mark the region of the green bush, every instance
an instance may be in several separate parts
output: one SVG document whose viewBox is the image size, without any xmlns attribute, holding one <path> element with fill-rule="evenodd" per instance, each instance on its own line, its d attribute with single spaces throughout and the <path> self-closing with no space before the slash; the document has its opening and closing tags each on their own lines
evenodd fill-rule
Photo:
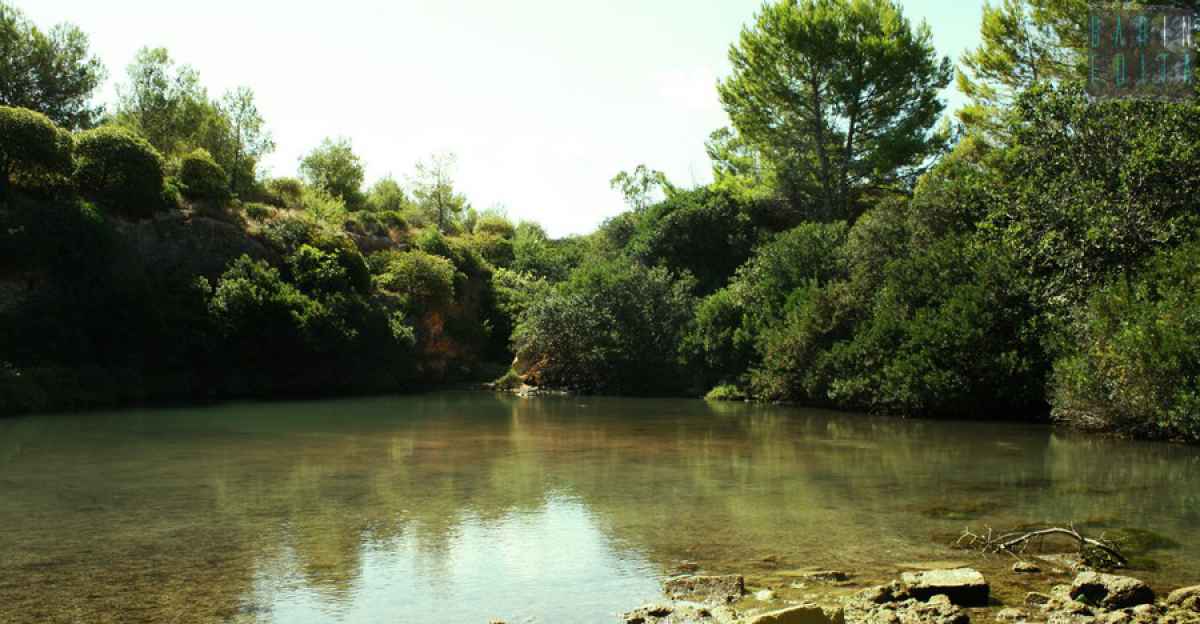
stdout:
<svg viewBox="0 0 1200 624">
<path fill-rule="evenodd" d="M 267 204 L 255 202 L 248 202 L 243 205 L 243 209 L 247 217 L 253 220 L 261 222 L 266 221 L 274 215 L 274 208 Z"/>
<path fill-rule="evenodd" d="M 703 397 L 707 401 L 745 401 L 748 397 L 744 390 L 734 385 L 724 384 L 713 388 Z"/>
<path fill-rule="evenodd" d="M 753 207 L 739 203 L 731 193 L 701 189 L 677 192 L 668 199 L 648 209 L 638 221 L 636 233 L 627 245 L 630 253 L 648 265 L 661 264 L 676 272 L 688 271 L 696 277 L 700 293 L 710 293 L 725 284 L 734 271 L 748 259 L 760 235 L 752 215 Z"/>
<path fill-rule="evenodd" d="M 1074 327 L 1077 348 L 1055 362 L 1051 399 L 1054 418 L 1079 427 L 1115 431 L 1153 437 L 1200 441 L 1200 271 L 1200 242 L 1190 242 L 1176 249 L 1158 252 L 1136 275 L 1118 277 L 1092 295 Z"/>
<path fill-rule="evenodd" d="M 180 161 L 179 178 L 183 185 L 183 194 L 190 199 L 206 200 L 216 202 L 224 202 L 229 200 L 230 196 L 228 175 L 206 150 L 199 148 L 183 156 Z"/>
<path fill-rule="evenodd" d="M 453 301 L 455 293 L 456 270 L 453 264 L 447 259 L 418 250 L 404 252 L 392 252 L 385 255 L 386 260 L 379 275 L 375 277 L 375 282 L 380 288 L 402 297 L 411 306 L 422 311 L 443 308 Z"/>
<path fill-rule="evenodd" d="M 264 186 L 265 196 L 265 201 L 279 208 L 294 210 L 302 209 L 301 200 L 304 189 L 304 183 L 300 180 L 293 178 L 274 178 L 267 181 Z"/>
<path fill-rule="evenodd" d="M 632 260 L 617 259 L 580 268 L 550 296 L 532 303 L 525 312 L 514 335 L 518 358 L 528 365 L 530 373 L 542 384 L 596 392 L 636 393 L 678 392 L 691 382 L 679 357 L 682 336 L 692 315 L 694 300 L 690 293 L 695 283 L 690 277 L 678 278 L 662 267 L 649 269 Z"/>
<path fill-rule="evenodd" d="M 74 180 L 81 194 L 112 211 L 132 217 L 145 217 L 159 210 L 163 206 L 164 172 L 163 159 L 151 145 L 130 130 L 114 126 L 105 126 L 78 134 L 76 141 L 76 165 Z"/>
<path fill-rule="evenodd" d="M 44 115 L 27 109 L 0 106 L 0 167 L 0 197 L 5 195 L 9 186 L 13 185 L 30 190 L 49 190 L 62 185 L 71 171 L 73 142 L 70 134 L 56 127 L 50 119 Z"/>
</svg>

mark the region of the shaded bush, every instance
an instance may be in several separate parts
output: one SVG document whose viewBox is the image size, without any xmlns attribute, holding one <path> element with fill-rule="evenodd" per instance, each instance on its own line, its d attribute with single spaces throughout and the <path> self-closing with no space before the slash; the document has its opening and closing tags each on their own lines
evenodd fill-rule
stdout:
<svg viewBox="0 0 1200 624">
<path fill-rule="evenodd" d="M 231 196 L 228 175 L 206 150 L 198 148 L 180 158 L 179 179 L 183 186 L 183 195 L 191 199 L 197 199 L 218 202 L 226 202 Z"/>
<path fill-rule="evenodd" d="M 692 315 L 694 282 L 690 277 L 678 278 L 662 267 L 649 269 L 633 261 L 619 259 L 580 268 L 550 296 L 532 303 L 524 313 L 514 336 L 519 360 L 538 383 L 595 392 L 638 393 L 679 392 L 691 381 L 678 357 L 682 336 Z"/>
<path fill-rule="evenodd" d="M 105 126 L 81 133 L 76 137 L 76 168 L 74 174 L 75 183 L 81 194 L 114 212 L 133 217 L 146 217 L 163 207 L 164 167 L 162 158 L 152 146 L 130 130 L 114 126 Z"/>
<path fill-rule="evenodd" d="M 6 196 L 9 186 L 13 185 L 30 190 L 46 191 L 61 186 L 71 173 L 73 140 L 70 134 L 60 129 L 45 115 L 26 109 L 0 106 L 0 167 L 0 197 Z"/>
<path fill-rule="evenodd" d="M 1074 326 L 1077 348 L 1055 362 L 1052 390 L 1052 413 L 1056 419 L 1085 428 L 1111 430 L 1153 437 L 1200 441 L 1200 271 L 1200 243 L 1190 242 L 1180 247 L 1155 254 L 1136 275 L 1117 277 L 1090 297 Z"/>
</svg>

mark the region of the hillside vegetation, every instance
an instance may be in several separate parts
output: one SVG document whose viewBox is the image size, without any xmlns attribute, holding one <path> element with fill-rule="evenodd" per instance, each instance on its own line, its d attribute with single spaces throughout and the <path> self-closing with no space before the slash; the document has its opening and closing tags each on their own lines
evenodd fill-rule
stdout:
<svg viewBox="0 0 1200 624">
<path fill-rule="evenodd" d="M 951 121 L 938 94 L 956 77 L 952 60 L 936 56 L 927 26 L 912 23 L 891 0 L 786 0 L 766 4 L 730 50 L 732 72 L 717 88 L 733 125 L 709 136 L 714 182 L 684 189 L 643 165 L 612 179 L 630 206 L 589 235 L 553 240 L 535 223 L 512 223 L 499 211 L 478 211 L 454 188 L 452 156 L 434 156 L 402 183 L 387 177 L 365 187 L 363 164 L 347 138 L 328 138 L 299 163 L 300 179 L 266 177 L 257 165 L 274 146 L 247 87 L 210 99 L 194 69 L 176 64 L 163 49 L 145 49 L 129 67 L 113 111 L 88 104 L 104 71 L 88 54 L 86 36 L 66 25 L 44 34 L 8 5 L 0 4 L 0 35 L 10 49 L 43 47 L 58 61 L 9 70 L 61 87 L 0 96 L 0 411 L 17 412 L 160 400 L 401 390 L 455 380 L 496 378 L 513 364 L 506 379 L 596 393 L 686 395 L 793 402 L 911 416 L 1044 419 L 1147 437 L 1200 440 L 1200 214 L 1190 193 L 1200 177 L 1200 109 L 1193 101 L 1091 100 L 1083 92 L 1084 53 L 1074 35 L 1088 11 L 1067 0 L 1013 0 L 985 10 L 982 45 L 961 58 L 956 80 L 971 102 Z"/>
</svg>

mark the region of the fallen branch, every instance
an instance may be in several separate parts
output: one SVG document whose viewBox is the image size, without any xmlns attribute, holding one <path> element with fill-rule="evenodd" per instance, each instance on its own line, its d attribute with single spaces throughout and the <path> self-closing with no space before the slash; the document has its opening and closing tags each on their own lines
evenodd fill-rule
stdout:
<svg viewBox="0 0 1200 624">
<path fill-rule="evenodd" d="M 990 527 L 985 535 L 973 533 L 968 527 L 956 542 L 957 546 L 977 549 L 986 553 L 1007 553 L 1019 559 L 1031 542 L 1051 536 L 1059 535 L 1071 538 L 1079 545 L 1080 554 L 1084 555 L 1088 547 L 1099 550 L 1110 556 L 1119 567 L 1126 567 L 1128 562 L 1125 556 L 1121 554 L 1116 544 L 1103 538 L 1095 539 L 1084 536 L 1072 526 L 1068 528 L 1060 527 L 1051 527 L 1027 531 L 1016 531 L 995 535 Z"/>
</svg>

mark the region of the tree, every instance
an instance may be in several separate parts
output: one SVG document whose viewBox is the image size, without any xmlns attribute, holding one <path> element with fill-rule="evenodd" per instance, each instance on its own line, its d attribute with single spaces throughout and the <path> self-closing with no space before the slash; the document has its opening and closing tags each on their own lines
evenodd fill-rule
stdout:
<svg viewBox="0 0 1200 624">
<path fill-rule="evenodd" d="M 937 94 L 951 80 L 952 68 L 949 58 L 937 59 L 928 26 L 923 23 L 914 28 L 892 0 L 783 0 L 763 7 L 754 26 L 745 29 L 729 54 L 734 73 L 719 85 L 719 95 L 739 134 L 779 166 L 791 201 L 810 206 L 814 216 L 823 220 L 854 217 L 861 211 L 860 200 L 864 193 L 911 184 L 930 158 L 944 143 L 946 136 L 931 132 L 944 107 Z"/>
<path fill-rule="evenodd" d="M 981 26 L 982 44 L 961 56 L 962 69 L 957 73 L 957 87 L 972 101 L 957 112 L 961 121 L 970 128 L 978 128 L 990 134 L 998 131 L 996 116 L 1010 105 L 1015 95 L 1042 80 L 1059 80 L 1073 76 L 1076 52 L 1064 45 L 1050 17 L 1063 2 L 1049 2 L 1045 0 L 1003 0 L 997 7 L 985 2 Z M 1086 16 L 1086 5 L 1078 9 Z"/>
<path fill-rule="evenodd" d="M 453 174 L 456 158 L 454 154 L 444 153 L 431 156 L 428 161 L 417 163 L 415 173 L 411 180 L 412 191 L 418 205 L 436 224 L 439 231 L 445 232 L 453 219 L 464 212 L 469 207 L 466 198 L 453 189 Z"/>
<path fill-rule="evenodd" d="M 90 104 L 95 89 L 103 82 L 106 72 L 100 60 L 90 54 L 88 37 L 76 27 L 67 23 L 56 25 L 46 34 L 29 22 L 21 12 L 6 2 L 0 1 L 0 104 L 31 109 L 42 113 L 61 127 L 72 130 L 92 127 L 102 112 L 102 108 Z"/>
<path fill-rule="evenodd" d="M 669 192 L 674 188 L 661 171 L 652 170 L 640 163 L 632 172 L 621 171 L 610 180 L 610 187 L 622 193 L 627 205 L 633 210 L 639 212 L 651 204 L 657 190 L 665 190 Z"/>
<path fill-rule="evenodd" d="M 42 187 L 47 177 L 64 178 L 69 175 L 72 163 L 72 138 L 68 133 L 56 127 L 51 120 L 44 115 L 30 110 L 0 106 L 0 136 L 4 137 L 0 144 L 0 198 L 4 198 L 10 185 L 16 177 L 21 183 Z"/>
<path fill-rule="evenodd" d="M 200 85 L 198 73 L 188 65 L 177 66 L 165 48 L 141 48 L 127 69 L 128 83 L 118 86 L 117 121 L 137 131 L 162 154 L 170 155 L 184 152 L 197 146 L 195 138 L 204 125 L 205 117 L 212 113 L 204 88 Z M 220 153 L 219 149 L 209 149 L 210 153 Z"/>
<path fill-rule="evenodd" d="M 300 172 L 308 183 L 342 200 L 348 209 L 355 210 L 363 205 L 363 197 L 361 189 L 364 178 L 364 166 L 362 160 L 353 151 L 351 141 L 345 137 L 334 140 L 327 138 L 315 149 L 301 159 Z"/>
<path fill-rule="evenodd" d="M 253 180 L 255 167 L 262 157 L 274 150 L 275 144 L 255 103 L 253 89 L 243 86 L 225 93 L 217 107 L 229 124 L 233 150 L 233 162 L 229 169 L 230 179 L 230 190 L 235 193 L 244 192 Z"/>
</svg>

